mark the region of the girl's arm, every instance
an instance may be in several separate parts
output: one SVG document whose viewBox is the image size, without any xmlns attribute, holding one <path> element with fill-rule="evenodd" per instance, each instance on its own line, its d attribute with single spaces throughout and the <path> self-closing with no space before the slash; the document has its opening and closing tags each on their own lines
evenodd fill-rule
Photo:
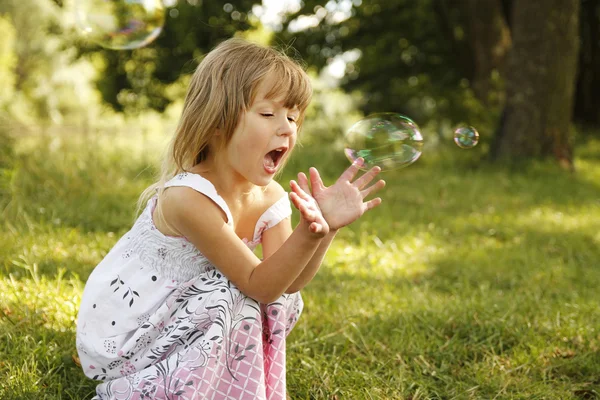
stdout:
<svg viewBox="0 0 600 400">
<path fill-rule="evenodd" d="M 311 258 L 291 285 L 287 289 L 284 293 L 294 293 L 299 291 L 303 288 L 314 278 L 320 267 L 325 255 L 337 232 L 338 231 L 331 231 L 323 238 Z M 290 218 L 286 218 L 278 224 L 263 232 L 263 236 L 262 245 L 264 258 L 266 259 L 276 252 L 279 247 L 286 241 L 293 231 Z"/>
<path fill-rule="evenodd" d="M 298 182 L 292 181 L 290 183 L 293 192 L 304 198 L 309 198 L 308 193 L 312 194 L 316 200 L 322 214 L 327 221 L 330 229 L 328 234 L 324 237 L 305 267 L 285 293 L 293 293 L 299 291 L 311 281 L 319 270 L 325 255 L 336 234 L 338 229 L 354 221 L 367 211 L 381 204 L 381 199 L 377 198 L 369 201 L 363 201 L 366 197 L 380 190 L 385 186 L 385 182 L 381 180 L 370 186 L 367 185 L 379 174 L 380 170 L 377 166 L 354 181 L 363 160 L 358 159 L 342 174 L 335 184 L 329 187 L 325 187 L 316 169 L 312 167 L 310 171 L 311 181 L 311 187 L 309 187 L 308 179 L 304 173 L 298 174 Z M 291 229 L 289 218 L 263 233 L 263 253 L 266 257 L 274 252 L 285 240 L 290 235 Z"/>
<path fill-rule="evenodd" d="M 302 196 L 305 193 L 311 193 L 317 201 L 321 212 L 328 224 L 330 229 L 328 234 L 323 239 L 306 267 L 286 292 L 291 293 L 300 290 L 313 279 L 320 267 L 326 253 L 339 228 L 344 226 L 359 218 L 365 212 L 381 204 L 381 199 L 379 198 L 364 202 L 366 197 L 380 190 L 385 186 L 385 182 L 381 180 L 368 187 L 366 186 L 381 172 L 377 166 L 351 183 L 356 176 L 359 167 L 362 163 L 363 159 L 359 159 L 343 173 L 335 184 L 329 187 L 325 187 L 316 169 L 312 167 L 310 171 L 311 179 L 311 187 L 309 188 L 308 179 L 304 173 L 298 174 L 298 182 L 291 181 L 292 190 Z"/>
<path fill-rule="evenodd" d="M 301 273 L 286 291 L 286 293 L 294 293 L 299 291 L 305 287 L 314 277 L 318 271 L 329 247 L 336 235 L 337 231 L 330 231 L 321 241 L 319 246 L 306 266 Z"/>
<path fill-rule="evenodd" d="M 192 189 L 185 187 L 172 187 L 165 191 L 161 206 L 166 220 L 185 237 L 241 291 L 250 297 L 262 303 L 270 303 L 280 297 L 297 278 L 318 249 L 323 237 L 327 235 L 329 229 L 314 200 L 309 196 L 302 200 L 297 192 L 289 194 L 293 204 L 300 211 L 302 218 L 297 227 L 277 251 L 262 261 L 239 239 L 232 228 L 226 222 L 226 217 L 220 208 L 208 197 Z"/>
</svg>

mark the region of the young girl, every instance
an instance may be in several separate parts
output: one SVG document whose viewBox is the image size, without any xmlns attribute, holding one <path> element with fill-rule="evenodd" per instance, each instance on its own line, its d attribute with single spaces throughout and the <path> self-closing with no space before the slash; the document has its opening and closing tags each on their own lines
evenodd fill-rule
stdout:
<svg viewBox="0 0 600 400">
<path fill-rule="evenodd" d="M 290 196 L 273 178 L 291 154 L 311 96 L 310 79 L 296 63 L 280 52 L 233 38 L 219 45 L 205 57 L 192 77 L 183 112 L 162 171 L 162 178 L 143 193 L 153 195 L 130 231 L 124 235 L 91 274 L 84 291 L 77 323 L 77 348 L 85 375 L 104 382 L 98 385 L 96 399 L 286 399 L 285 340 L 304 307 L 299 291 L 314 277 L 337 230 L 350 223 L 382 201 L 378 198 L 365 202 L 364 198 L 385 186 L 383 180 L 368 186 L 380 170 L 375 168 L 355 180 L 360 160 L 345 171 L 334 185 L 325 188 L 315 168 L 310 169 L 310 188 L 307 176 L 298 174 L 298 182 L 292 181 Z M 290 199 L 300 214 L 300 222 L 292 231 Z M 261 242 L 264 260 L 254 255 L 253 248 Z"/>
</svg>

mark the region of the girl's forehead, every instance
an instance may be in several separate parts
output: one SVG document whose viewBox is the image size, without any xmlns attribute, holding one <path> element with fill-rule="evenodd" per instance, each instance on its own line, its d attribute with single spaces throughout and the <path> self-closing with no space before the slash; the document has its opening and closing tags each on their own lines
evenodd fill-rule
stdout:
<svg viewBox="0 0 600 400">
<path fill-rule="evenodd" d="M 272 100 L 282 100 L 285 96 L 285 89 L 277 85 L 277 82 L 272 79 L 268 79 L 267 77 L 261 81 L 257 87 L 255 96 L 255 100 L 259 101 L 267 99 Z"/>
<path fill-rule="evenodd" d="M 275 84 L 268 85 L 263 82 L 259 86 L 255 96 L 253 100 L 253 104 L 266 103 L 270 103 L 277 106 L 282 107 L 286 106 L 285 102 L 287 94 L 283 88 L 279 87 Z M 294 105 L 291 109 L 298 109 L 298 105 Z"/>
<path fill-rule="evenodd" d="M 252 91 L 251 105 L 261 101 L 271 101 L 276 104 L 288 109 L 298 109 L 303 112 L 308 105 L 312 92 L 308 78 L 301 74 L 281 74 L 276 71 L 271 71 L 264 76 L 256 85 Z"/>
</svg>

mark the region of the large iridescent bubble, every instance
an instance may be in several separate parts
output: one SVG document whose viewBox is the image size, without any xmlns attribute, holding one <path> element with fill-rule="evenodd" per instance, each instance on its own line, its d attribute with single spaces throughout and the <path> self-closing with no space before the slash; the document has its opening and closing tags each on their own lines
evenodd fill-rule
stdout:
<svg viewBox="0 0 600 400">
<path fill-rule="evenodd" d="M 400 114 L 392 113 L 379 113 L 370 115 L 354 124 L 347 132 L 345 136 L 345 153 L 351 163 L 361 156 L 365 161 L 361 169 L 367 170 L 374 166 L 378 166 L 383 170 L 391 170 L 405 167 L 416 161 L 421 156 L 423 145 L 423 138 L 417 124 L 409 118 Z"/>
<path fill-rule="evenodd" d="M 84 36 L 91 41 L 105 48 L 117 50 L 129 50 L 139 48 L 147 45 L 157 38 L 161 32 L 165 21 L 165 8 L 161 0 L 76 0 L 75 8 L 77 24 Z"/>
</svg>

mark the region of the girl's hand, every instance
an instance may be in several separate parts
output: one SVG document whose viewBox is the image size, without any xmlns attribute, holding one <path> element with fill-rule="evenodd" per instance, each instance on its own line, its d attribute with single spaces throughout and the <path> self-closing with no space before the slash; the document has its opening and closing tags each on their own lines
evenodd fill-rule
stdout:
<svg viewBox="0 0 600 400">
<path fill-rule="evenodd" d="M 352 181 L 356 176 L 364 160 L 360 157 L 344 172 L 332 186 L 328 187 L 324 185 L 316 168 L 310 168 L 311 191 L 308 185 L 308 179 L 304 173 L 298 173 L 298 183 L 303 192 L 311 193 L 317 204 L 330 229 L 336 230 L 355 221 L 367 211 L 381 204 L 381 198 L 377 198 L 364 202 L 365 197 L 377 192 L 385 186 L 385 181 L 381 180 L 370 186 L 366 187 L 382 170 L 378 167 L 374 167 L 353 182 Z"/>
<path fill-rule="evenodd" d="M 329 226 L 323 216 L 315 199 L 312 197 L 298 185 L 298 183 L 293 180 L 289 182 L 292 189 L 290 193 L 290 197 L 293 204 L 300 212 L 301 219 L 301 223 L 308 224 L 309 231 L 314 235 L 321 238 L 329 233 Z"/>
</svg>

